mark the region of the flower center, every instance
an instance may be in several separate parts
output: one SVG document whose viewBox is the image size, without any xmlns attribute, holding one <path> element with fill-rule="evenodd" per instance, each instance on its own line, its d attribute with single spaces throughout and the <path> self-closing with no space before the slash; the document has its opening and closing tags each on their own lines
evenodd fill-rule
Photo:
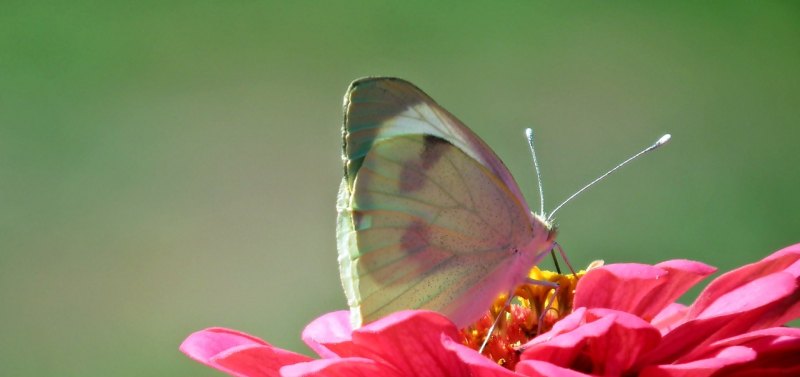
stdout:
<svg viewBox="0 0 800 377">
<path fill-rule="evenodd" d="M 521 285 L 515 289 L 513 302 L 507 307 L 503 307 L 508 299 L 506 294 L 499 296 L 490 309 L 481 319 L 461 331 L 463 344 L 476 350 L 480 348 L 497 316 L 501 317 L 482 354 L 512 371 L 519 360 L 519 347 L 523 345 L 541 333 L 547 332 L 558 320 L 571 313 L 575 287 L 578 281 L 587 271 L 580 271 L 574 275 L 570 273 L 564 274 L 548 271 L 544 271 L 535 266 L 528 275 L 533 280 L 557 283 L 560 288 L 556 297 L 556 290 L 547 286 L 528 283 Z"/>
</svg>

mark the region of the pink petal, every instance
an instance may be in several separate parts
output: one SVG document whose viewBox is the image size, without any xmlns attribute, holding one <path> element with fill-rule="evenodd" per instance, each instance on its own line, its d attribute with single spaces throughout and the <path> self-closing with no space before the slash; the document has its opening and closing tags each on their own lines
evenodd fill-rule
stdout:
<svg viewBox="0 0 800 377">
<path fill-rule="evenodd" d="M 469 376 L 476 377 L 515 377 L 519 375 L 498 365 L 476 351 L 454 341 L 450 337 L 442 336 L 442 343 L 446 349 L 452 351 L 466 366 L 469 370 Z"/>
<path fill-rule="evenodd" d="M 745 347 L 755 353 L 754 359 L 733 365 L 726 366 L 721 373 L 728 375 L 769 376 L 797 376 L 800 372 L 800 360 L 798 356 L 800 352 L 800 329 L 794 328 L 769 328 L 730 338 L 716 343 L 712 346 L 729 348 L 740 347 Z"/>
<path fill-rule="evenodd" d="M 755 358 L 755 352 L 746 347 L 731 347 L 709 358 L 704 359 L 681 364 L 672 364 L 644 367 L 638 377 L 705 377 L 712 376 L 726 366 L 744 363 Z"/>
<path fill-rule="evenodd" d="M 595 364 L 604 364 L 603 375 L 621 375 L 632 367 L 642 355 L 656 347 L 661 339 L 660 333 L 647 322 L 636 316 L 627 313 L 614 311 L 609 309 L 593 309 L 588 312 L 595 317 L 615 317 L 615 324 L 606 335 L 592 342 L 590 353 Z"/>
<path fill-rule="evenodd" d="M 791 260 L 795 260 L 791 264 L 783 270 L 789 272 L 796 276 L 800 273 L 800 263 L 797 261 L 800 261 L 800 243 L 791 245 L 777 251 L 764 259 L 764 261 L 770 262 L 777 261 L 780 265 L 780 260 L 787 257 Z"/>
<path fill-rule="evenodd" d="M 546 361 L 552 364 L 604 375 L 621 375 L 632 367 L 641 356 L 656 346 L 661 337 L 658 331 L 645 321 L 638 317 L 627 313 L 608 309 L 589 309 L 586 314 L 586 323 L 572 331 L 557 335 L 546 341 L 524 346 L 525 350 L 521 355 L 521 360 L 535 360 Z"/>
<path fill-rule="evenodd" d="M 647 320 L 651 320 L 662 310 L 674 302 L 693 286 L 708 276 L 716 272 L 716 268 L 710 266 L 699 262 L 684 260 L 671 260 L 654 265 L 669 272 L 659 288 L 657 294 L 653 294 L 647 297 L 647 299 L 639 304 L 639 316 Z"/>
<path fill-rule="evenodd" d="M 202 363 L 219 353 L 234 347 L 246 345 L 269 345 L 268 343 L 260 339 L 238 331 L 224 328 L 209 328 L 190 334 L 182 343 L 179 348 L 184 353 L 191 358 Z"/>
<path fill-rule="evenodd" d="M 352 338 L 359 356 L 381 361 L 396 368 L 402 376 L 469 376 L 469 370 L 457 356 L 443 346 L 441 341 L 442 335 L 456 340 L 460 336 L 454 324 L 441 314 L 428 311 L 415 310 L 397 312 L 353 331 Z"/>
<path fill-rule="evenodd" d="M 649 321 L 659 312 L 704 277 L 714 272 L 713 268 L 702 263 L 683 260 L 673 260 L 654 266 L 632 263 L 607 265 L 590 271 L 579 281 L 576 290 L 574 302 L 575 307 L 599 308 L 608 308 L 626 312 L 637 315 Z"/>
<path fill-rule="evenodd" d="M 547 332 L 539 335 L 521 347 L 521 361 L 530 356 L 531 359 L 548 359 L 550 354 L 534 356 L 531 354 L 526 355 L 527 350 L 532 349 L 540 349 L 539 351 L 549 349 L 554 338 L 558 338 L 557 347 L 566 348 L 574 348 L 578 345 L 582 338 L 580 334 L 576 335 L 572 332 L 584 325 L 586 322 L 586 314 L 587 310 L 584 306 L 576 309 L 571 313 L 554 324 L 554 326 Z M 581 329 L 582 332 L 589 334 L 594 330 L 594 334 L 600 335 L 607 331 L 603 323 L 596 323 L 587 328 Z M 558 365 L 567 365 L 571 363 L 575 356 L 560 352 L 556 354 L 565 357 Z"/>
<path fill-rule="evenodd" d="M 774 366 L 765 366 L 758 368 L 747 369 L 743 370 L 725 371 L 722 374 L 727 377 L 795 377 L 800 376 L 800 366 L 796 365 L 793 365 L 788 367 Z"/>
<path fill-rule="evenodd" d="M 592 375 L 582 373 L 571 369 L 563 368 L 553 364 L 543 361 L 533 360 L 521 361 L 517 366 L 516 371 L 523 375 L 533 377 L 551 377 L 555 376 L 564 377 L 592 377 Z"/>
<path fill-rule="evenodd" d="M 586 320 L 585 310 L 583 313 L 572 313 L 556 324 L 557 325 L 569 319 L 573 324 L 578 314 L 581 320 L 586 321 L 582 325 L 556 332 L 552 331 L 539 336 L 524 345 L 520 360 L 542 360 L 561 366 L 570 366 L 580 354 L 587 340 L 603 336 L 613 324 L 613 318 L 606 318 L 590 322 Z"/>
<path fill-rule="evenodd" d="M 338 358 L 334 359 L 323 359 L 286 366 L 280 370 L 282 377 L 308 377 L 312 376 L 319 377 L 370 377 L 374 376 L 383 377 L 402 377 L 393 368 L 370 359 L 360 358 Z"/>
<path fill-rule="evenodd" d="M 233 375 L 243 377 L 269 377 L 280 376 L 280 372 L 281 367 L 311 360 L 309 357 L 281 349 L 270 346 L 243 346 L 237 348 L 231 349 L 211 359 L 212 364 L 209 365 Z"/>
<path fill-rule="evenodd" d="M 797 279 L 800 275 L 800 243 L 780 250 L 758 262 L 744 266 L 724 274 L 712 281 L 698 297 L 688 314 L 688 318 L 694 318 L 706 311 L 709 306 L 713 305 L 717 298 L 737 289 L 751 281 L 779 272 L 789 273 Z M 789 311 L 791 316 L 796 318 L 798 314 L 798 299 L 792 303 L 788 303 L 782 312 Z M 784 315 L 775 317 L 776 323 L 764 324 L 763 328 L 782 325 L 791 318 Z M 773 287 L 764 286 L 765 290 Z"/>
<path fill-rule="evenodd" d="M 709 302 L 704 306 L 704 310 L 698 312 L 691 306 L 689 315 L 700 319 L 744 312 L 768 305 L 792 294 L 798 288 L 795 279 L 791 274 L 779 272 L 755 279 L 720 295 L 715 296 L 713 301 Z"/>
<path fill-rule="evenodd" d="M 557 335 L 569 332 L 574 330 L 585 323 L 587 309 L 584 307 L 577 308 L 571 313 L 554 324 L 552 328 L 548 332 L 539 335 L 524 346 L 526 348 L 535 344 L 546 342 Z"/>
<path fill-rule="evenodd" d="M 306 326 L 302 333 L 302 338 L 305 343 L 320 356 L 324 358 L 344 357 L 353 356 L 354 354 L 351 336 L 352 330 L 349 320 L 349 311 L 337 311 L 325 314 L 316 319 Z"/>
<path fill-rule="evenodd" d="M 783 337 L 800 339 L 800 328 L 776 327 L 751 332 L 722 340 L 713 344 L 716 346 L 723 346 L 742 345 L 755 340 L 759 340 L 763 338 L 779 338 Z"/>
<path fill-rule="evenodd" d="M 282 366 L 310 360 L 309 357 L 274 347 L 259 339 L 237 331 L 220 328 L 209 328 L 192 334 L 180 345 L 180 350 L 193 359 L 209 366 L 238 377 L 266 377 L 279 376 L 279 370 Z"/>
<path fill-rule="evenodd" d="M 606 265 L 589 271 L 579 281 L 576 287 L 574 299 L 574 307 L 601 308 L 607 308 L 634 313 L 638 303 L 650 295 L 652 290 L 662 285 L 660 279 L 666 276 L 668 272 L 666 270 L 643 264 L 627 263 Z"/>
<path fill-rule="evenodd" d="M 727 292 L 705 307 L 705 311 L 696 318 L 681 324 L 665 335 L 659 347 L 651 352 L 647 358 L 650 364 L 662 364 L 676 362 L 682 363 L 694 360 L 708 351 L 707 347 L 715 341 L 751 331 L 756 324 L 763 324 L 763 316 L 770 316 L 778 309 L 782 308 L 783 298 L 790 297 L 796 289 L 793 277 L 787 273 L 774 273 Z"/>
<path fill-rule="evenodd" d="M 651 324 L 658 329 L 661 333 L 663 335 L 670 331 L 681 322 L 685 319 L 685 316 L 688 311 L 688 307 L 678 303 L 672 303 L 665 308 L 660 312 L 651 320 Z"/>
</svg>

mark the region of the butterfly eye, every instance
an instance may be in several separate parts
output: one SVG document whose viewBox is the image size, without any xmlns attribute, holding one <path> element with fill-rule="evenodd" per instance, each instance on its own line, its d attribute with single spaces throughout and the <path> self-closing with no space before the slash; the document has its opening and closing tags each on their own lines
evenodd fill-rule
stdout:
<svg viewBox="0 0 800 377">
<path fill-rule="evenodd" d="M 558 231 L 556 227 L 554 226 L 549 230 L 548 234 L 547 239 L 548 242 L 552 242 L 555 241 Z"/>
</svg>

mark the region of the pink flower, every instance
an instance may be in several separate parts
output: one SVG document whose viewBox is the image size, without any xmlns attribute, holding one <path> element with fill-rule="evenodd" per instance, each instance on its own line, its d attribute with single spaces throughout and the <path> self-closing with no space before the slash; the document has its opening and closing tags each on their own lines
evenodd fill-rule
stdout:
<svg viewBox="0 0 800 377">
<path fill-rule="evenodd" d="M 800 376 L 800 329 L 780 327 L 800 316 L 800 248 L 800 243 L 779 251 L 761 261 L 724 274 L 710 283 L 693 304 L 687 307 L 674 301 L 687 290 L 715 270 L 699 262 L 676 260 L 655 265 L 617 264 L 594 269 L 581 278 L 575 291 L 572 313 L 563 317 L 547 332 L 535 337 L 521 347 L 518 359 L 504 365 L 515 367 L 514 371 L 506 369 L 464 344 L 473 344 L 445 317 L 430 311 L 408 311 L 398 312 L 354 330 L 350 328 L 347 312 L 335 312 L 324 315 L 307 326 L 302 336 L 306 344 L 321 357 L 316 359 L 274 347 L 260 339 L 231 330 L 212 328 L 191 334 L 179 348 L 189 357 L 234 376 L 245 377 L 282 376 L 587 376 Z M 521 320 L 519 308 L 512 308 L 509 322 Z M 520 324 L 509 323 L 518 342 Z"/>
<path fill-rule="evenodd" d="M 719 277 L 709 284 L 691 306 L 684 306 L 673 301 L 700 280 L 714 272 L 713 268 L 697 262 L 674 260 L 652 266 L 637 264 L 616 264 L 589 271 L 578 283 L 574 301 L 575 311 L 554 325 L 553 330 L 539 336 L 525 345 L 517 371 L 530 375 L 551 375 L 552 371 L 564 369 L 595 375 L 666 376 L 711 376 L 724 375 L 747 376 L 800 376 L 800 329 L 781 327 L 789 321 L 800 317 L 800 243 L 781 250 L 756 263 L 744 266 Z"/>
<path fill-rule="evenodd" d="M 482 376 L 513 376 L 514 374 L 483 357 L 475 351 L 457 343 L 460 336 L 458 330 L 445 316 L 429 311 L 408 311 L 398 312 L 352 331 L 349 324 L 349 315 L 345 310 L 324 315 L 310 323 L 303 332 L 302 338 L 322 359 L 314 359 L 274 347 L 259 339 L 231 330 L 216 328 L 207 329 L 191 334 L 179 348 L 190 357 L 202 363 L 235 376 L 246 377 L 287 376 Z M 482 374 L 472 374 L 478 370 Z"/>
</svg>

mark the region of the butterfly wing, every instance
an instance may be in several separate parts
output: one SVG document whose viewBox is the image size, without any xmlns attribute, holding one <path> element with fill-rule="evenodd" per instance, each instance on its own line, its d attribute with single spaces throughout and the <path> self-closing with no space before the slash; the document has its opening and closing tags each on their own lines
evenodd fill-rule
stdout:
<svg viewBox="0 0 800 377">
<path fill-rule="evenodd" d="M 512 288 L 548 249 L 552 241 L 549 226 L 532 216 L 509 172 L 498 158 L 478 137 L 421 91 L 409 83 L 398 79 L 378 78 L 360 80 L 353 83 L 345 99 L 344 151 L 345 175 L 340 188 L 338 207 L 338 241 L 340 274 L 350 307 L 354 327 L 402 309 L 424 308 L 442 312 L 461 328 L 475 321 L 499 294 Z"/>
<path fill-rule="evenodd" d="M 446 140 L 491 171 L 498 178 L 519 198 L 523 198 L 518 186 L 507 168 L 491 149 L 476 135 L 451 114 L 418 88 L 405 80 L 394 78 L 366 78 L 354 81 L 351 85 L 345 97 L 344 110 L 345 116 L 343 133 L 344 143 L 345 176 L 351 185 L 361 164 L 374 143 L 397 136 L 414 134 L 436 136 Z M 527 209 L 527 205 L 523 201 L 522 205 Z"/>
</svg>

